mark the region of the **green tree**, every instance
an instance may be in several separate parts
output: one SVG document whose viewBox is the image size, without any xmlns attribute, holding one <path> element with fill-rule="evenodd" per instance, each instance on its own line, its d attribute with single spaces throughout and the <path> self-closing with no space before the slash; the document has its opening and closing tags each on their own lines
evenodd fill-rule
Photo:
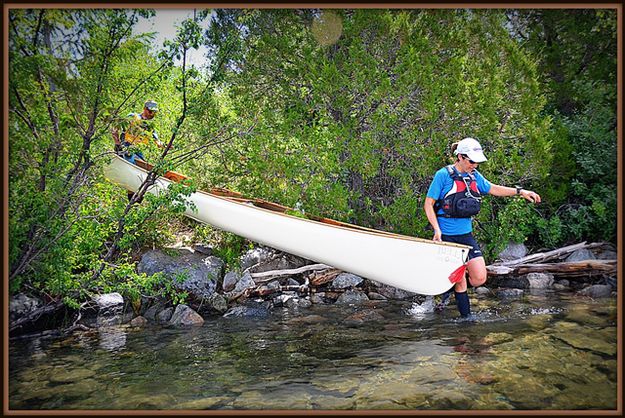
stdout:
<svg viewBox="0 0 625 418">
<path fill-rule="evenodd" d="M 561 242 L 585 240 L 616 240 L 617 184 L 616 82 L 617 22 L 615 9 L 591 9 L 545 10 L 512 10 L 509 14 L 510 25 L 517 39 L 530 54 L 537 57 L 541 80 L 545 84 L 548 101 L 544 112 L 554 119 L 553 144 L 553 158 L 550 168 L 550 182 L 545 184 L 546 218 L 557 217 L 562 225 Z"/>
<path fill-rule="evenodd" d="M 540 113 L 546 101 L 540 90 L 535 60 L 521 49 L 506 28 L 505 14 L 496 10 L 343 10 L 337 11 L 301 10 L 218 10 L 208 41 L 212 49 L 234 48 L 222 86 L 229 110 L 240 118 L 258 120 L 255 131 L 246 141 L 236 141 L 214 156 L 214 180 L 234 184 L 241 191 L 276 200 L 288 205 L 302 204 L 304 211 L 412 235 L 428 236 L 422 202 L 433 173 L 447 162 L 450 144 L 468 135 L 480 139 L 488 151 L 489 161 L 482 170 L 492 181 L 504 184 L 519 182 L 528 188 L 543 181 L 549 173 L 551 139 L 549 118 Z M 489 201 L 483 218 L 482 236 L 495 241 L 504 238 L 489 228 L 490 218 L 510 203 Z M 341 33 L 333 44 L 314 33 L 320 34 Z"/>
</svg>

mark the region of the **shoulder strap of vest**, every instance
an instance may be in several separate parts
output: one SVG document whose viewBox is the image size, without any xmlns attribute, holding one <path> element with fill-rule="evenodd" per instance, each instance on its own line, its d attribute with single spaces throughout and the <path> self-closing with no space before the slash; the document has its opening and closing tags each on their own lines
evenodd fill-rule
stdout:
<svg viewBox="0 0 625 418">
<path fill-rule="evenodd" d="M 459 179 L 464 181 L 465 176 L 461 176 L 453 164 L 451 165 L 446 166 L 446 169 L 448 173 L 452 179 Z M 471 172 L 467 172 L 467 176 L 468 176 L 470 181 L 476 181 L 475 177 Z"/>
</svg>

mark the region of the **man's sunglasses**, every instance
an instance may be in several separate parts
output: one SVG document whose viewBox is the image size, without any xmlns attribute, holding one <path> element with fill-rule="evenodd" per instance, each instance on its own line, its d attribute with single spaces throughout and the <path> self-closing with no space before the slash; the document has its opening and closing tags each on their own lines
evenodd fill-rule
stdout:
<svg viewBox="0 0 625 418">
<path fill-rule="evenodd" d="M 470 164 L 480 164 L 476 162 L 470 159 L 469 159 L 467 155 L 461 154 L 463 158 L 463 159 L 467 160 Z"/>
</svg>

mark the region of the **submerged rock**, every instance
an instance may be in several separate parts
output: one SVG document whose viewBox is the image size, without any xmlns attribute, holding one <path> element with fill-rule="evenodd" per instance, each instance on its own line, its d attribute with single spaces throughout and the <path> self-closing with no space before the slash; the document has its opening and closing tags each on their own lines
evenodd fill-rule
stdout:
<svg viewBox="0 0 625 418">
<path fill-rule="evenodd" d="M 612 287 L 608 285 L 592 285 L 585 288 L 578 292 L 578 294 L 594 298 L 603 298 L 610 297 L 612 293 Z"/>
<path fill-rule="evenodd" d="M 523 296 L 524 292 L 522 289 L 500 289 L 497 293 L 498 297 L 506 299 L 507 298 L 519 298 Z"/>
<path fill-rule="evenodd" d="M 347 326 L 358 326 L 370 322 L 380 321 L 384 321 L 384 317 L 378 312 L 372 309 L 356 312 L 344 319 L 343 324 Z"/>
<path fill-rule="evenodd" d="M 270 315 L 270 311 L 265 307 L 261 305 L 256 306 L 236 306 L 228 310 L 222 317 L 243 317 L 258 318 L 262 318 L 266 317 Z"/>
<path fill-rule="evenodd" d="M 491 290 L 488 288 L 484 286 L 480 286 L 475 289 L 475 293 L 481 295 L 487 295 L 491 293 Z"/>
<path fill-rule="evenodd" d="M 349 290 L 340 295 L 336 302 L 338 304 L 356 304 L 364 302 L 369 301 L 369 299 L 365 293 L 361 291 Z"/>
<path fill-rule="evenodd" d="M 304 298 L 294 297 L 287 300 L 284 305 L 289 308 L 293 309 L 302 308 L 307 308 L 311 306 L 312 302 L 309 300 Z"/>
</svg>

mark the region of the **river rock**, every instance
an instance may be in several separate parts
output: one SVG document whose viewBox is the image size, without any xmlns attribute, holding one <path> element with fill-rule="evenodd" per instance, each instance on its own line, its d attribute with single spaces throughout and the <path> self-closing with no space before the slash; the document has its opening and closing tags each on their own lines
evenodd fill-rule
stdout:
<svg viewBox="0 0 625 418">
<path fill-rule="evenodd" d="M 221 314 L 225 313 L 228 307 L 227 305 L 227 301 L 225 297 L 219 294 L 215 293 L 215 294 L 211 295 L 206 302 L 209 308 Z"/>
<path fill-rule="evenodd" d="M 356 312 L 350 315 L 344 319 L 343 324 L 347 326 L 357 326 L 362 325 L 368 322 L 380 321 L 384 321 L 384 317 L 376 311 L 372 309 Z"/>
<path fill-rule="evenodd" d="M 488 288 L 484 286 L 480 286 L 475 289 L 475 293 L 481 295 L 487 295 L 491 293 L 491 290 Z"/>
<path fill-rule="evenodd" d="M 241 317 L 258 318 L 262 318 L 266 317 L 270 315 L 270 311 L 261 305 L 257 306 L 245 306 L 241 305 L 229 309 L 222 317 Z"/>
<path fill-rule="evenodd" d="M 612 292 L 612 287 L 608 285 L 592 285 L 585 288 L 578 292 L 578 294 L 589 297 L 594 298 L 603 298 L 610 297 Z"/>
<path fill-rule="evenodd" d="M 36 298 L 30 297 L 23 293 L 19 293 L 11 298 L 9 305 L 9 317 L 11 322 L 29 313 L 42 306 L 43 302 Z"/>
<path fill-rule="evenodd" d="M 604 250 L 606 251 L 602 251 L 595 253 L 595 255 L 596 259 L 601 260 L 615 260 L 619 257 L 618 256 L 617 252 L 612 250 Z"/>
<path fill-rule="evenodd" d="M 142 327 L 146 325 L 148 321 L 145 317 L 141 316 L 136 316 L 138 317 L 133 318 L 129 323 L 130 326 L 137 327 Z"/>
<path fill-rule="evenodd" d="M 369 292 L 367 295 L 370 300 L 387 300 L 387 298 L 383 295 L 379 293 L 375 292 Z"/>
<path fill-rule="evenodd" d="M 521 289 L 525 289 L 529 288 L 529 281 L 526 274 L 525 276 L 501 277 L 495 277 L 489 280 L 490 284 L 495 287 L 506 288 Z"/>
<path fill-rule="evenodd" d="M 236 272 L 230 271 L 232 272 L 227 272 L 224 277 L 223 280 L 222 288 L 224 292 L 228 292 L 232 291 L 235 287 L 237 282 L 240 280 L 241 276 Z"/>
<path fill-rule="evenodd" d="M 324 296 L 325 298 L 325 293 L 323 292 L 317 292 L 319 293 L 315 293 L 310 296 L 310 301 L 314 304 L 325 304 L 326 302 Z"/>
<path fill-rule="evenodd" d="M 158 272 L 164 273 L 172 282 L 177 289 L 188 292 L 193 297 L 199 299 L 203 299 L 207 298 L 215 292 L 217 282 L 220 280 L 223 273 L 224 263 L 221 259 L 213 256 L 207 257 L 199 253 L 194 253 L 184 249 L 171 249 L 166 252 L 176 254 L 172 256 L 160 250 L 147 251 L 142 257 L 137 267 L 138 273 L 144 273 L 150 276 Z"/>
<path fill-rule="evenodd" d="M 526 256 L 528 252 L 527 247 L 522 243 L 518 243 L 510 242 L 507 246 L 498 256 L 499 259 L 503 261 L 510 261 L 514 260 L 519 259 Z"/>
<path fill-rule="evenodd" d="M 166 308 L 166 304 L 164 301 L 160 301 L 151 306 L 144 312 L 143 316 L 150 321 L 156 321 L 157 314 Z"/>
<path fill-rule="evenodd" d="M 566 258 L 566 262 L 575 262 L 588 260 L 592 260 L 596 259 L 596 258 L 592 252 L 588 249 L 583 248 L 578 250 L 577 250 L 572 253 Z"/>
<path fill-rule="evenodd" d="M 284 305 L 289 308 L 293 309 L 302 308 L 307 308 L 311 306 L 312 304 L 313 303 L 309 300 L 304 298 L 294 297 L 289 299 L 288 299 Z"/>
<path fill-rule="evenodd" d="M 551 288 L 554 282 L 554 275 L 550 273 L 528 273 L 526 277 L 530 289 L 546 289 Z"/>
<path fill-rule="evenodd" d="M 250 250 L 241 256 L 240 261 L 241 270 L 245 270 L 255 265 L 266 262 L 276 256 L 276 252 L 270 248 L 264 247 L 257 247 Z"/>
<path fill-rule="evenodd" d="M 50 376 L 50 382 L 55 383 L 67 383 L 80 381 L 87 378 L 92 377 L 97 373 L 92 370 L 84 368 L 77 368 L 75 369 L 64 369 L 56 371 Z"/>
<path fill-rule="evenodd" d="M 507 299 L 508 298 L 519 298 L 523 296 L 524 292 L 522 289 L 513 288 L 511 289 L 500 289 L 497 293 L 497 295 L 501 298 Z"/>
<path fill-rule="evenodd" d="M 395 300 L 406 300 L 410 299 L 416 295 L 415 293 L 396 288 L 396 287 L 386 285 L 382 285 L 376 289 L 376 293 L 380 294 L 388 299 Z"/>
<path fill-rule="evenodd" d="M 123 320 L 124 299 L 118 292 L 108 293 L 109 294 L 98 295 L 93 298 L 96 305 L 96 314 L 95 323 L 93 323 L 88 313 L 85 315 L 84 322 L 91 326 L 103 327 L 122 324 Z"/>
<path fill-rule="evenodd" d="M 171 320 L 174 310 L 172 307 L 167 307 L 169 308 L 164 309 L 157 314 L 156 317 L 156 322 L 161 324 L 165 324 L 169 322 Z"/>
<path fill-rule="evenodd" d="M 238 298 L 244 294 L 247 289 L 252 289 L 256 287 L 256 285 L 248 270 L 241 278 L 236 284 L 234 290 L 225 294 L 229 300 L 233 300 Z"/>
<path fill-rule="evenodd" d="M 247 270 L 248 268 L 251 273 L 256 273 L 277 270 L 295 269 L 310 264 L 310 261 L 300 257 L 290 254 L 281 252 L 272 248 L 266 247 L 258 247 L 249 251 L 241 257 L 241 270 Z"/>
<path fill-rule="evenodd" d="M 353 290 L 348 290 L 339 296 L 339 297 L 336 301 L 337 304 L 358 304 L 364 302 L 369 301 L 369 299 L 365 293 L 361 291 Z"/>
<path fill-rule="evenodd" d="M 204 319 L 200 315 L 187 305 L 181 304 L 176 307 L 176 308 L 169 322 L 169 325 L 176 326 L 199 326 L 203 325 Z"/>
<path fill-rule="evenodd" d="M 332 287 L 337 289 L 352 288 L 358 286 L 364 280 L 360 277 L 350 273 L 340 273 L 332 282 Z"/>
</svg>

